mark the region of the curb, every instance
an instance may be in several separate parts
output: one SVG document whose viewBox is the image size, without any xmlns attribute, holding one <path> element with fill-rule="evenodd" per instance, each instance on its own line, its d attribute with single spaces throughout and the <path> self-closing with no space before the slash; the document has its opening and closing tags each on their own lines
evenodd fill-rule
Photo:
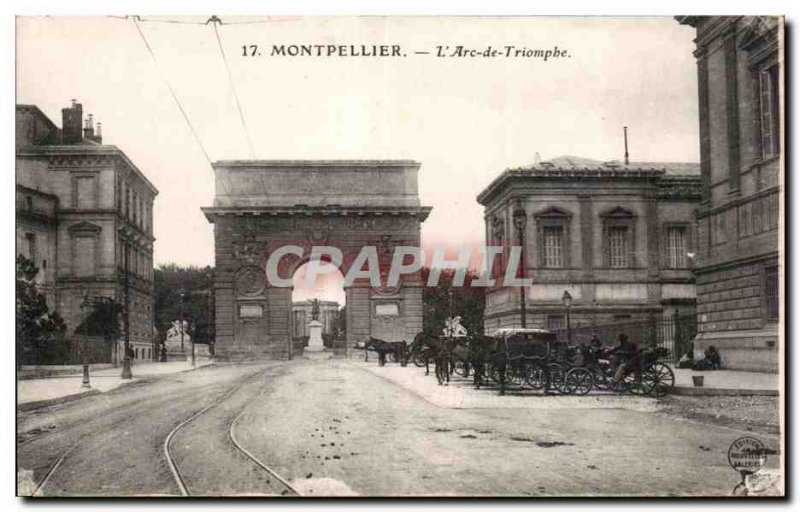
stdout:
<svg viewBox="0 0 800 512">
<path fill-rule="evenodd" d="M 51 399 L 28 402 L 21 404 L 17 404 L 16 408 L 17 412 L 27 412 L 36 409 L 53 406 L 104 393 L 108 393 L 125 387 L 135 382 L 154 380 L 170 375 L 174 375 L 190 371 L 194 371 L 208 367 L 213 367 L 216 363 L 209 364 L 183 370 L 178 372 L 146 376 L 136 378 L 129 382 L 124 382 L 117 386 L 106 391 L 101 391 L 94 389 Z"/>
<path fill-rule="evenodd" d="M 46 400 L 28 402 L 17 405 L 17 412 L 26 412 L 32 410 L 61 404 L 87 397 L 101 394 L 102 392 L 92 388 L 91 390 Z"/>
<path fill-rule="evenodd" d="M 676 395 L 699 396 L 779 396 L 779 391 L 774 389 L 742 389 L 720 388 L 690 387 L 675 387 L 671 393 Z"/>
</svg>

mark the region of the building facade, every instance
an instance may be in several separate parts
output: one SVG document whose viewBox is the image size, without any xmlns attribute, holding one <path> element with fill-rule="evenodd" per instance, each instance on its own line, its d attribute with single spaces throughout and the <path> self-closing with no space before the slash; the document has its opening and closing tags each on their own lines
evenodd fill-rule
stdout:
<svg viewBox="0 0 800 512">
<path fill-rule="evenodd" d="M 81 303 L 84 297 L 107 297 L 127 306 L 130 343 L 136 359 L 154 358 L 153 319 L 153 205 L 157 190 L 121 150 L 115 146 L 102 144 L 99 122 L 95 128 L 91 114 L 84 120 L 82 105 L 74 101 L 72 105 L 62 110 L 62 128 L 58 127 L 35 105 L 16 105 L 16 251 L 33 260 L 40 270 L 37 278 L 50 306 L 63 317 L 71 337 L 82 321 Z M 91 354 L 95 360 L 122 360 L 122 342 L 121 338 L 115 349 Z"/>
<path fill-rule="evenodd" d="M 698 291 L 698 334 L 695 344 L 696 358 L 711 344 L 719 350 L 724 366 L 733 369 L 778 371 L 780 294 L 783 271 L 780 239 L 783 156 L 782 147 L 782 96 L 783 90 L 782 19 L 777 17 L 735 16 L 731 17 L 686 17 L 677 18 L 680 23 L 694 27 L 698 77 L 701 168 L 703 193 L 697 216 L 699 245 L 695 269 Z"/>
<path fill-rule="evenodd" d="M 601 162 L 577 157 L 562 157 L 528 167 L 503 171 L 476 199 L 485 207 L 486 244 L 506 248 L 490 271 L 498 281 L 509 261 L 509 246 L 521 245 L 524 276 L 534 283 L 524 289 L 526 326 L 556 330 L 565 327 L 564 291 L 568 292 L 572 301 L 570 312 L 572 327 L 644 320 L 679 314 L 694 313 L 695 287 L 690 269 L 692 253 L 696 250 L 694 211 L 700 197 L 699 168 L 698 164 Z M 518 288 L 496 286 L 486 291 L 485 330 L 489 335 L 500 328 L 521 326 L 522 299 Z"/>
</svg>

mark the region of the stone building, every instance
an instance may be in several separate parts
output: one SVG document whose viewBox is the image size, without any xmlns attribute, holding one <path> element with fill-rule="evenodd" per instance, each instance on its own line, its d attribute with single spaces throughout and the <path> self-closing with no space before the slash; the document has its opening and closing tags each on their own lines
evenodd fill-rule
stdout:
<svg viewBox="0 0 800 512">
<path fill-rule="evenodd" d="M 293 326 L 293 330 L 292 334 L 294 339 L 306 337 L 309 335 L 308 325 L 312 318 L 313 300 L 306 300 L 292 303 Z M 329 336 L 334 335 L 336 324 L 338 320 L 341 307 L 339 303 L 334 301 L 319 300 L 319 320 L 322 324 L 322 333 Z"/>
<path fill-rule="evenodd" d="M 525 276 L 534 282 L 525 291 L 526 326 L 559 329 L 565 326 L 565 308 L 561 300 L 566 290 L 572 296 L 571 327 L 651 319 L 676 313 L 694 313 L 695 287 L 690 269 L 691 255 L 695 250 L 694 210 L 700 197 L 699 165 L 690 163 L 603 162 L 568 156 L 522 168 L 505 170 L 476 198 L 485 208 L 486 244 L 507 247 L 519 244 L 520 233 L 514 221 L 523 229 L 523 256 Z M 522 314 L 520 288 L 498 287 L 486 290 L 485 329 L 490 334 L 500 328 L 520 326 Z M 497 261 L 492 271 L 496 277 L 503 274 L 509 255 L 507 250 Z"/>
<path fill-rule="evenodd" d="M 100 122 L 95 127 L 91 113 L 84 119 L 82 105 L 73 100 L 72 106 L 62 109 L 62 128 L 57 127 L 38 107 L 31 105 L 16 105 L 16 252 L 31 258 L 40 269 L 38 279 L 50 305 L 62 315 L 71 335 L 82 320 L 80 306 L 84 296 L 112 298 L 124 305 L 124 283 L 126 255 L 129 273 L 129 310 L 130 342 L 137 360 L 153 357 L 153 273 L 152 254 L 154 238 L 152 228 L 153 202 L 158 190 L 116 145 L 103 145 Z M 108 361 L 112 352 L 103 353 L 100 349 L 92 358 Z M 122 339 L 117 352 L 122 353 Z"/>
<path fill-rule="evenodd" d="M 783 276 L 780 238 L 783 155 L 782 106 L 783 62 L 782 44 L 783 24 L 781 18 L 748 16 L 714 17 L 682 16 L 677 21 L 695 28 L 698 84 L 702 196 L 697 217 L 699 242 L 695 270 L 698 293 L 698 334 L 695 344 L 696 358 L 710 345 L 718 347 L 724 366 L 733 369 L 778 371 L 779 347 L 780 282 Z"/>
<path fill-rule="evenodd" d="M 213 163 L 216 178 L 214 206 L 202 208 L 208 220 L 214 224 L 215 256 L 216 355 L 223 360 L 282 359 L 294 357 L 291 279 L 299 268 L 309 261 L 310 252 L 314 246 L 332 246 L 340 249 L 344 257 L 339 269 L 344 276 L 365 246 L 374 247 L 382 278 L 380 286 L 364 278 L 355 279 L 351 286 L 345 287 L 347 346 L 367 340 L 370 336 L 389 341 L 411 340 L 422 328 L 422 282 L 419 274 L 404 275 L 397 286 L 388 286 L 385 280 L 395 246 L 420 246 L 420 227 L 432 208 L 421 206 L 418 194 L 418 162 L 402 160 L 236 160 Z M 274 270 L 280 280 L 289 280 L 289 285 L 281 286 L 269 280 L 265 270 L 271 255 L 292 246 L 301 248 L 302 255 L 285 253 Z"/>
</svg>

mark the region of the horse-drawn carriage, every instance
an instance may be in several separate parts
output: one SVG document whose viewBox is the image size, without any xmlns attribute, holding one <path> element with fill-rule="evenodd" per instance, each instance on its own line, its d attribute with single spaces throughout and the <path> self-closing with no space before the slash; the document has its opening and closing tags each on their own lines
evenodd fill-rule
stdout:
<svg viewBox="0 0 800 512">
<path fill-rule="evenodd" d="M 434 363 L 439 384 L 448 383 L 451 372 L 463 377 L 472 376 L 476 388 L 486 384 L 486 377 L 500 386 L 500 394 L 504 394 L 508 386 L 525 387 L 547 393 L 570 394 L 586 394 L 595 389 L 608 391 L 663 396 L 674 387 L 674 374 L 671 368 L 658 360 L 668 354 L 666 349 L 660 347 L 639 349 L 635 356 L 623 367 L 624 371 L 617 371 L 622 361 L 610 354 L 610 350 L 601 347 L 573 346 L 558 341 L 555 333 L 544 329 L 511 328 L 498 330 L 494 336 L 469 336 L 465 338 L 448 338 L 420 333 L 409 347 L 409 359 L 417 366 L 428 366 L 430 362 Z"/>
</svg>

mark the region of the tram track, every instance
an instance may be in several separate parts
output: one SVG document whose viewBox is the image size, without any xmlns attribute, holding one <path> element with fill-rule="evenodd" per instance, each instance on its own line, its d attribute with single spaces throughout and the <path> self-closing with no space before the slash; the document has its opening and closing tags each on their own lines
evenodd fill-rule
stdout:
<svg viewBox="0 0 800 512">
<path fill-rule="evenodd" d="M 51 463 L 38 483 L 31 482 L 32 491 L 27 495 L 33 497 L 42 497 L 53 476 L 57 474 L 67 458 L 88 438 L 92 436 L 98 429 L 113 430 L 130 420 L 129 414 L 114 418 L 115 421 L 104 421 L 93 426 L 89 432 L 80 434 L 76 440 L 68 439 L 80 424 L 79 422 L 71 423 L 62 428 L 48 432 L 22 442 L 18 447 L 26 447 L 34 443 L 64 435 L 67 436 L 68 445 L 55 460 Z M 246 376 L 224 391 L 219 397 L 172 428 L 165 438 L 162 447 L 162 451 L 176 485 L 183 496 L 193 496 L 188 485 L 186 476 L 182 473 L 170 448 L 171 443 L 180 431 L 214 408 L 225 402 L 245 386 L 252 383 L 271 369 L 265 369 Z M 245 457 L 282 487 L 276 494 L 288 495 L 300 495 L 297 491 L 283 478 L 246 448 L 236 436 L 235 427 L 239 419 L 249 410 L 252 400 L 227 424 L 227 438 L 234 450 Z M 130 413 L 131 407 L 143 403 L 147 399 L 137 399 L 122 406 L 113 408 L 111 413 L 115 416 L 124 410 Z M 206 389 L 212 385 L 204 385 L 196 390 Z M 257 398 L 263 396 L 263 389 Z M 165 400 L 162 407 L 169 403 Z"/>
<path fill-rule="evenodd" d="M 186 476 L 182 473 L 176 460 L 170 448 L 172 441 L 179 432 L 212 409 L 225 401 L 246 385 L 251 383 L 256 377 L 261 376 L 265 372 L 259 372 L 234 386 L 213 402 L 184 420 L 171 430 L 164 440 L 163 451 L 166 460 L 176 484 L 182 496 L 188 497 L 193 496 L 186 481 Z M 292 485 L 242 445 L 235 435 L 235 427 L 240 418 L 248 411 L 254 400 L 243 408 L 228 425 L 227 436 L 231 446 L 276 481 L 284 488 L 282 495 L 300 496 L 299 492 L 291 486 Z M 263 390 L 258 397 L 263 396 Z"/>
</svg>

